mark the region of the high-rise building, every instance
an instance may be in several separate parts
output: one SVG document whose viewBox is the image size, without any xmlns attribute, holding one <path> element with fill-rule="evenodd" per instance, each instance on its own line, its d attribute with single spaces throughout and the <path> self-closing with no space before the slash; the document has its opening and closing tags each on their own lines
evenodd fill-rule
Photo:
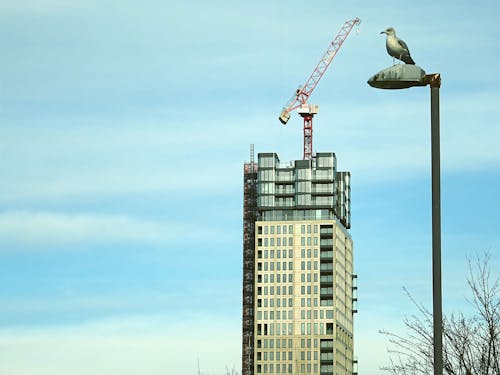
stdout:
<svg viewBox="0 0 500 375">
<path fill-rule="evenodd" d="M 298 160 L 282 165 L 276 153 L 259 153 L 257 164 L 253 160 L 253 148 L 250 162 L 244 164 L 243 295 L 242 375 L 265 374 L 356 374 L 353 352 L 353 315 L 355 311 L 355 275 L 353 269 L 353 243 L 348 230 L 350 226 L 350 174 L 346 172 L 337 172 L 335 153 L 318 153 L 310 160 Z"/>
</svg>

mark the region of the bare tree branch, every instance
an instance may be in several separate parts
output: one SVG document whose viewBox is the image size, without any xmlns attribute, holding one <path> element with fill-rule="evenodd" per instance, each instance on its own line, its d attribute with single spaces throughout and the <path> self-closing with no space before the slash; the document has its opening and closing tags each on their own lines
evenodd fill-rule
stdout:
<svg viewBox="0 0 500 375">
<path fill-rule="evenodd" d="M 500 273 L 492 274 L 490 267 L 491 255 L 485 252 L 482 256 L 476 256 L 475 260 L 468 259 L 468 271 L 467 282 L 471 292 L 472 298 L 468 300 L 473 308 L 473 314 L 468 317 L 461 312 L 443 317 L 443 351 L 444 373 L 450 375 L 500 375 Z M 388 349 L 390 364 L 381 368 L 392 375 L 416 375 L 431 374 L 433 370 L 433 320 L 432 313 L 422 304 L 416 301 L 406 288 L 403 288 L 406 294 L 416 308 L 417 313 L 403 319 L 406 330 L 405 336 L 395 334 L 386 330 L 379 332 L 388 337 L 390 346 Z"/>
</svg>

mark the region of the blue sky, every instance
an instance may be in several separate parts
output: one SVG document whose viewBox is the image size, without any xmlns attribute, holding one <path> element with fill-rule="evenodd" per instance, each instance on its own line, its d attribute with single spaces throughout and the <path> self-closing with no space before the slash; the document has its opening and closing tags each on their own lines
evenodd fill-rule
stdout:
<svg viewBox="0 0 500 375">
<path fill-rule="evenodd" d="M 240 368 L 240 318 L 242 207 L 242 164 L 249 159 L 249 145 L 254 142 L 256 152 L 277 152 L 283 161 L 302 158 L 301 120 L 295 114 L 284 128 L 276 118 L 293 91 L 306 78 L 344 22 L 357 16 L 363 20 L 359 30 L 350 35 L 311 99 L 321 107 L 314 123 L 314 151 L 335 151 L 341 169 L 352 173 L 352 234 L 355 246 L 355 267 L 359 276 L 359 311 L 355 323 L 355 338 L 360 374 L 379 374 L 378 367 L 387 363 L 386 340 L 376 332 L 382 328 L 400 330 L 403 316 L 414 312 L 401 287 L 406 286 L 420 302 L 431 303 L 430 122 L 428 87 L 399 91 L 374 90 L 365 83 L 372 74 L 392 64 L 380 31 L 392 25 L 408 44 L 415 62 L 429 73 L 441 72 L 442 201 L 444 310 L 464 309 L 466 257 L 489 249 L 494 271 L 500 269 L 498 220 L 500 183 L 500 79 L 496 71 L 499 64 L 500 6 L 496 1 L 347 2 L 251 1 L 149 1 L 17 0 L 0 2 L 0 40 L 3 52 L 0 66 L 0 374 L 30 374 L 194 374 L 199 366 L 207 374 L 223 373 L 226 366 Z"/>
</svg>

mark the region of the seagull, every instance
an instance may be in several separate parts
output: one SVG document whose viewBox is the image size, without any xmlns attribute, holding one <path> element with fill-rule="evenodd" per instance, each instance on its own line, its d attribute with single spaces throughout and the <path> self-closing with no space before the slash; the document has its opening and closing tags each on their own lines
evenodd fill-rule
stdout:
<svg viewBox="0 0 500 375">
<path fill-rule="evenodd" d="M 387 36 L 386 41 L 386 45 L 387 51 L 392 57 L 400 60 L 407 64 L 415 65 L 415 63 L 411 57 L 407 44 L 396 36 L 396 31 L 392 26 L 383 31 L 379 34 L 386 34 Z"/>
</svg>

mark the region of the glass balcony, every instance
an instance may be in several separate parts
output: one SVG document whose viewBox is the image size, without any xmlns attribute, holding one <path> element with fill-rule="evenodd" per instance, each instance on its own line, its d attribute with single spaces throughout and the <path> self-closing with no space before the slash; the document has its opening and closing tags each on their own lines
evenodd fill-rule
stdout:
<svg viewBox="0 0 500 375">
<path fill-rule="evenodd" d="M 320 259 L 333 259 L 333 251 L 321 251 L 320 254 Z"/>
</svg>

